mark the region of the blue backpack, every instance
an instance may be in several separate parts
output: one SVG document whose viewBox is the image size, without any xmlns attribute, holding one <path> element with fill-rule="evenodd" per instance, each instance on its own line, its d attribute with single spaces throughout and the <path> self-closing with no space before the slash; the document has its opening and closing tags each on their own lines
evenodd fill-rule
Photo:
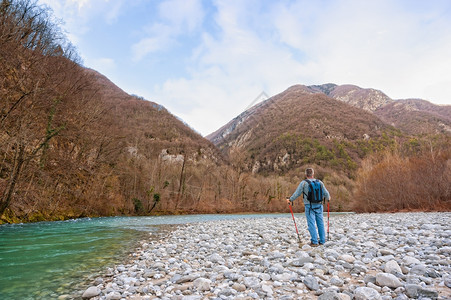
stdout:
<svg viewBox="0 0 451 300">
<path fill-rule="evenodd" d="M 310 203 L 319 203 L 323 202 L 323 195 L 322 190 L 321 183 L 317 178 L 313 181 L 306 179 L 305 180 L 309 186 L 308 190 L 307 199 Z"/>
</svg>

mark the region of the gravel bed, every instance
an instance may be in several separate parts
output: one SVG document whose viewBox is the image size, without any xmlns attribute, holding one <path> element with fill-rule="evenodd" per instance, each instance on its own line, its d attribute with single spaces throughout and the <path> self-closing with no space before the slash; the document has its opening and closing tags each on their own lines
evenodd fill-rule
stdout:
<svg viewBox="0 0 451 300">
<path fill-rule="evenodd" d="M 107 269 L 102 277 L 97 278 L 87 290 L 81 292 L 83 299 L 134 299 L 167 299 L 186 300 L 209 299 L 374 299 L 451 299 L 451 213 L 397 213 L 393 214 L 353 214 L 332 216 L 330 220 L 330 240 L 320 247 L 310 247 L 305 217 L 298 214 L 297 222 L 303 244 L 299 243 L 291 217 L 245 219 L 203 222 L 179 226 L 160 240 L 142 241 L 140 247 L 134 251 L 129 264 Z M 71 295 L 62 295 L 58 299 L 70 299 Z"/>
</svg>

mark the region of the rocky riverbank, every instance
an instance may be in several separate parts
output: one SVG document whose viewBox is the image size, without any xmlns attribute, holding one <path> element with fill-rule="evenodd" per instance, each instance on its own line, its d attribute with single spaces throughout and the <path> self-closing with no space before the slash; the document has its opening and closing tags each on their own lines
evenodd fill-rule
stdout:
<svg viewBox="0 0 451 300">
<path fill-rule="evenodd" d="M 330 240 L 323 246 L 312 248 L 308 245 L 309 239 L 304 216 L 298 217 L 297 222 L 304 245 L 299 244 L 291 217 L 246 219 L 206 222 L 180 226 L 160 241 L 143 241 L 140 248 L 134 252 L 130 264 L 117 266 L 106 271 L 103 277 L 97 278 L 91 287 L 83 292 L 83 299 L 174 299 L 183 300 L 206 299 L 398 299 L 451 299 L 451 213 L 398 213 L 394 214 L 357 214 L 333 216 L 330 220 Z"/>
</svg>

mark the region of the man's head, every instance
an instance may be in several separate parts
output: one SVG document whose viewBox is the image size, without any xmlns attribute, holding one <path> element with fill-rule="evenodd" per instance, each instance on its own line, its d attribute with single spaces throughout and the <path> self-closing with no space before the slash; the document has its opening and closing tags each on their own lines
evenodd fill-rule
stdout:
<svg viewBox="0 0 451 300">
<path fill-rule="evenodd" d="M 314 172 L 313 168 L 308 168 L 305 170 L 305 174 L 307 178 L 313 178 L 314 174 Z"/>
</svg>

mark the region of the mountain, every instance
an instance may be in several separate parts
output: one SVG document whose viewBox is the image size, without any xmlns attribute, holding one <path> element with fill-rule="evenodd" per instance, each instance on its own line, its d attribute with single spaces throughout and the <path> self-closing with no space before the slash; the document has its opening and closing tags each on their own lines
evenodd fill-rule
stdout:
<svg viewBox="0 0 451 300">
<path fill-rule="evenodd" d="M 374 89 L 365 89 L 352 85 L 342 85 L 338 86 L 330 92 L 329 96 L 333 98 L 344 102 L 356 107 L 372 112 L 381 107 L 394 101 L 391 99 L 381 91 Z"/>
<path fill-rule="evenodd" d="M 245 153 L 247 169 L 257 172 L 269 173 L 290 170 L 304 163 L 314 163 L 340 170 L 348 168 L 355 168 L 355 162 L 359 161 L 364 155 L 367 141 L 371 139 L 379 139 L 385 132 L 393 129 L 372 113 L 327 96 L 322 92 L 318 92 L 318 88 L 307 87 L 302 85 L 296 85 L 242 113 L 227 124 L 206 137 L 211 141 L 225 154 L 234 149 L 240 149 Z"/>
<path fill-rule="evenodd" d="M 221 156 L 217 150 L 212 144 L 159 104 L 140 97 L 127 94 L 103 75 L 92 69 L 85 69 L 84 71 L 89 77 L 92 84 L 92 88 L 95 92 L 101 98 L 106 110 L 106 115 L 111 121 L 109 125 L 109 131 L 112 132 L 115 127 L 125 139 L 130 147 L 139 144 L 146 145 L 145 155 L 150 156 L 160 154 L 163 149 L 172 150 L 184 148 L 190 148 L 191 152 L 200 149 L 208 154 L 208 159 L 221 160 Z"/>
<path fill-rule="evenodd" d="M 435 105 L 425 100 L 417 99 L 408 99 L 404 100 L 396 100 L 378 108 L 374 113 L 387 123 L 409 134 L 419 135 L 443 133 L 444 134 L 451 134 L 451 105 Z"/>
<path fill-rule="evenodd" d="M 309 86 L 306 88 L 314 92 L 324 93 L 330 97 L 344 102 L 350 105 L 372 112 L 382 120 L 408 134 L 436 134 L 440 133 L 451 134 L 451 105 L 436 105 L 425 100 L 417 99 L 405 99 L 396 100 L 392 99 L 382 92 L 375 89 L 367 89 L 352 85 L 345 85 L 325 84 L 323 85 Z"/>
<path fill-rule="evenodd" d="M 330 97 L 344 102 L 351 105 L 368 111 L 373 112 L 380 107 L 392 102 L 394 101 L 391 99 L 381 91 L 374 89 L 366 89 L 353 85 L 337 85 L 329 83 L 328 84 L 307 86 L 307 89 L 313 92 L 317 92 L 322 93 Z"/>
<path fill-rule="evenodd" d="M 442 134 L 449 134 L 451 127 L 451 106 L 439 106 L 424 100 L 413 99 L 403 100 L 393 100 L 381 91 L 374 89 L 365 89 L 352 85 L 338 85 L 330 84 L 308 86 L 296 85 L 247 110 L 216 131 L 205 137 L 211 141 L 226 155 L 232 150 L 240 149 L 244 154 L 247 169 L 256 172 L 263 172 L 269 174 L 274 171 L 285 172 L 300 164 L 314 163 L 340 171 L 354 168 L 366 154 L 380 147 L 386 147 L 393 143 L 395 135 Z"/>
</svg>

